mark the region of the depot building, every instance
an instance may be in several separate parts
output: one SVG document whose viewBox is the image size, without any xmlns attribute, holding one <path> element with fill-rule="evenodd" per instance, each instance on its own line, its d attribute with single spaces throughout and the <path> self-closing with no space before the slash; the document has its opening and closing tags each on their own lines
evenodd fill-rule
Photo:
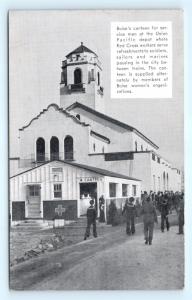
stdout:
<svg viewBox="0 0 192 300">
<path fill-rule="evenodd" d="M 23 220 L 27 218 L 32 219 L 36 219 L 53 220 L 59 216 L 61 216 L 66 220 L 74 220 L 82 215 L 85 215 L 91 199 L 93 199 L 98 213 L 99 215 L 99 199 L 102 195 L 106 202 L 105 208 L 109 204 L 112 199 L 116 200 L 118 199 L 122 201 L 131 196 L 138 197 L 139 199 L 140 191 L 140 181 L 132 178 L 105 170 L 70 162 L 56 161 L 51 161 L 11 177 L 10 182 L 10 193 L 11 203 L 12 221 L 16 221 Z"/>
</svg>

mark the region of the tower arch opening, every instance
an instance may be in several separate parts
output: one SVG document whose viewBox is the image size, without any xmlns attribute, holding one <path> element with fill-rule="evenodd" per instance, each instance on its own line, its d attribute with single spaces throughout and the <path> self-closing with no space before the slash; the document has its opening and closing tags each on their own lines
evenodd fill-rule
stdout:
<svg viewBox="0 0 192 300">
<path fill-rule="evenodd" d="M 80 68 L 76 68 L 74 72 L 74 84 L 81 84 L 82 82 L 82 70 Z"/>
</svg>

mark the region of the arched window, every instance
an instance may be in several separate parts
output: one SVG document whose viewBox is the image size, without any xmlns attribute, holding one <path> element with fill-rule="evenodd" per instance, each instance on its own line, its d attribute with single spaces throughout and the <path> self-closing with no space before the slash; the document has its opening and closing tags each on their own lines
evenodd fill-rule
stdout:
<svg viewBox="0 0 192 300">
<path fill-rule="evenodd" d="M 167 190 L 169 190 L 169 176 L 167 172 Z"/>
<path fill-rule="evenodd" d="M 166 179 L 165 172 L 163 172 L 163 186 L 165 192 L 166 186 Z"/>
<path fill-rule="evenodd" d="M 73 160 L 73 138 L 70 136 L 66 136 L 66 138 L 64 140 L 64 159 L 67 160 Z"/>
<path fill-rule="evenodd" d="M 82 72 L 80 68 L 76 68 L 78 69 L 75 69 L 74 74 L 74 84 L 78 84 L 82 83 Z"/>
<path fill-rule="evenodd" d="M 135 141 L 135 150 L 137 153 L 137 141 Z"/>
<path fill-rule="evenodd" d="M 80 120 L 80 114 L 78 114 L 77 113 L 76 118 Z"/>
<path fill-rule="evenodd" d="M 42 162 L 45 161 L 45 143 L 44 139 L 40 137 L 40 138 L 37 139 L 36 144 L 36 159 L 38 162 Z"/>
<path fill-rule="evenodd" d="M 59 160 L 59 141 L 57 137 L 53 136 L 50 141 L 50 160 Z"/>
<path fill-rule="evenodd" d="M 97 83 L 99 87 L 100 84 L 100 73 L 98 71 L 97 76 Z"/>
</svg>

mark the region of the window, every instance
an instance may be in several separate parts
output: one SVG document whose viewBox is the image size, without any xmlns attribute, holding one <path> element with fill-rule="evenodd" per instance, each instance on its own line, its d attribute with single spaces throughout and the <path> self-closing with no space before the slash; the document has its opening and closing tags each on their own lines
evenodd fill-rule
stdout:
<svg viewBox="0 0 192 300">
<path fill-rule="evenodd" d="M 33 197 L 37 197 L 40 196 L 40 186 L 38 185 L 30 185 L 29 188 L 29 196 Z"/>
<path fill-rule="evenodd" d="M 94 69 L 91 69 L 91 81 L 94 81 Z"/>
<path fill-rule="evenodd" d="M 96 149 L 96 146 L 94 142 L 93 144 L 93 149 L 94 153 Z"/>
<path fill-rule="evenodd" d="M 136 196 L 137 194 L 137 186 L 136 185 L 132 185 L 132 196 Z"/>
<path fill-rule="evenodd" d="M 75 68 L 74 75 L 74 84 L 78 84 L 82 83 L 82 74 L 81 69 L 77 68 L 76 70 Z"/>
<path fill-rule="evenodd" d="M 116 197 L 116 183 L 109 183 L 109 197 L 111 198 L 112 197 Z"/>
<path fill-rule="evenodd" d="M 66 136 L 66 138 L 64 140 L 64 159 L 67 160 L 73 160 L 73 138 L 70 136 Z"/>
<path fill-rule="evenodd" d="M 155 162 L 156 158 L 155 160 L 155 155 L 156 154 L 152 153 L 152 160 L 154 160 Z"/>
<path fill-rule="evenodd" d="M 143 145 L 141 145 L 141 151 L 143 151 Z"/>
<path fill-rule="evenodd" d="M 154 174 L 153 177 L 153 191 L 156 191 L 156 179 Z"/>
<path fill-rule="evenodd" d="M 59 141 L 57 137 L 52 137 L 50 143 L 50 159 L 53 160 L 58 160 L 59 158 Z"/>
<path fill-rule="evenodd" d="M 45 143 L 44 139 L 40 137 L 40 138 L 37 139 L 36 144 L 36 158 L 37 162 L 41 162 L 45 161 Z"/>
<path fill-rule="evenodd" d="M 100 84 L 100 73 L 98 71 L 97 76 L 97 83 L 99 87 Z"/>
<path fill-rule="evenodd" d="M 135 141 L 135 150 L 137 153 L 137 141 Z"/>
<path fill-rule="evenodd" d="M 80 120 L 80 114 L 78 114 L 77 113 L 76 118 Z"/>
<path fill-rule="evenodd" d="M 54 198 L 62 198 L 62 185 L 60 184 L 54 184 Z"/>
<path fill-rule="evenodd" d="M 160 157 L 157 157 L 157 162 L 160 163 Z"/>
<path fill-rule="evenodd" d="M 102 149 L 102 153 L 106 152 L 105 151 L 105 147 L 103 145 Z"/>
<path fill-rule="evenodd" d="M 128 195 L 128 185 L 126 184 L 122 184 L 122 197 L 127 197 Z"/>
</svg>

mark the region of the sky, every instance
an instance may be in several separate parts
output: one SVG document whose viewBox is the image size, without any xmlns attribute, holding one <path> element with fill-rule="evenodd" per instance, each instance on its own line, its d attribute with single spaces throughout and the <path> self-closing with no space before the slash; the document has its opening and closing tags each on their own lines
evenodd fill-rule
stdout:
<svg viewBox="0 0 192 300">
<path fill-rule="evenodd" d="M 97 54 L 102 64 L 103 70 L 103 80 L 106 114 L 118 119 L 136 128 L 158 145 L 160 154 L 166 158 L 178 168 L 183 168 L 183 105 L 183 27 L 181 14 L 177 11 L 170 10 L 164 11 L 103 11 L 50 11 L 11 11 L 9 18 L 9 84 L 10 156 L 18 156 L 19 151 L 18 142 L 18 129 L 27 123 L 42 110 L 52 103 L 60 104 L 60 97 L 59 93 L 61 69 L 61 64 L 67 54 L 79 46 L 81 42 Z M 110 25 L 112 21 L 172 21 L 173 37 L 173 97 L 169 99 L 111 99 L 110 94 L 111 83 L 110 66 Z"/>
</svg>

